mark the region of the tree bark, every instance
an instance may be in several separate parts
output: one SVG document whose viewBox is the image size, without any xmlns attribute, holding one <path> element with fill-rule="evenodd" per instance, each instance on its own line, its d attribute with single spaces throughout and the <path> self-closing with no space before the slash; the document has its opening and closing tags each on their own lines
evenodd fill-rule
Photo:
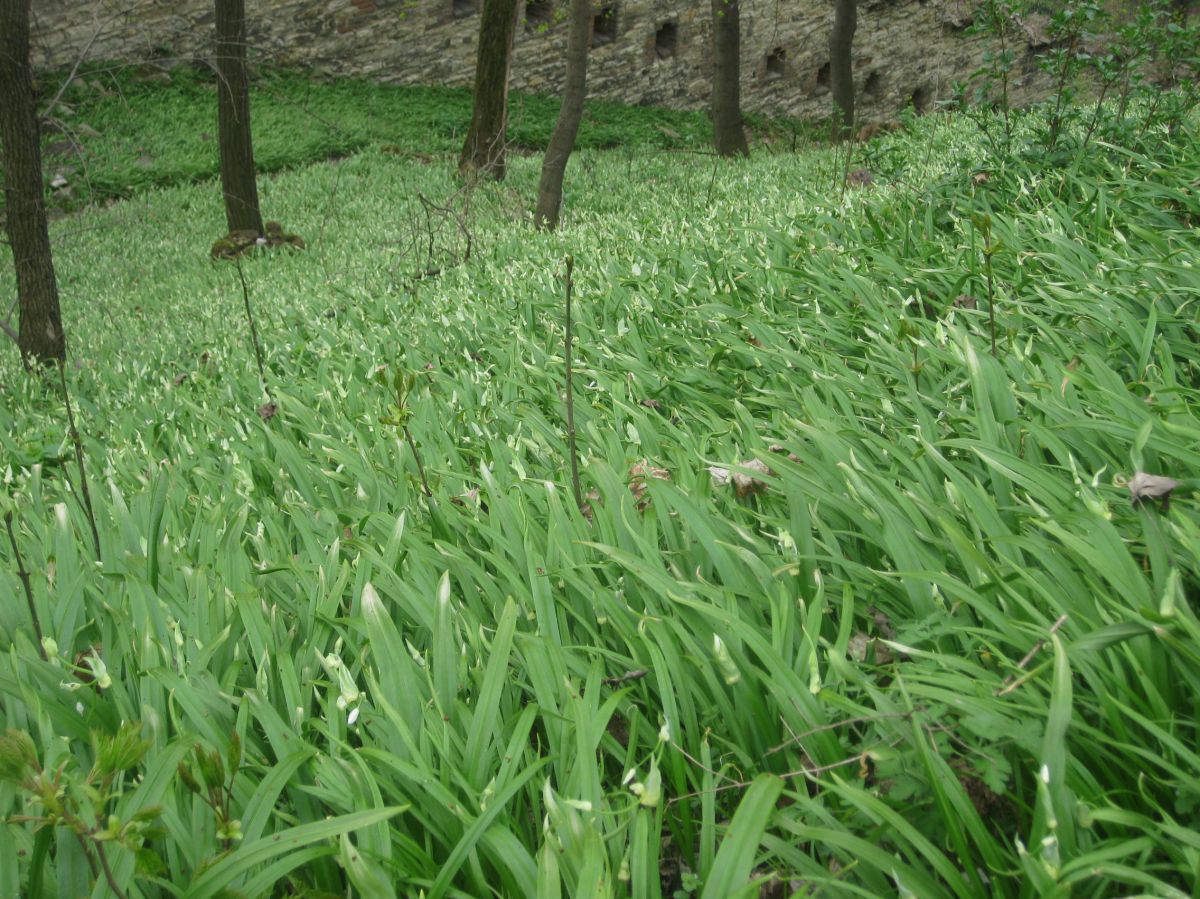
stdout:
<svg viewBox="0 0 1200 899">
<path fill-rule="evenodd" d="M 6 229 L 14 261 L 19 310 L 18 347 L 25 363 L 53 364 L 65 361 L 66 349 L 46 216 L 40 149 L 40 138 L 29 56 L 30 0 L 0 0 L 0 146 L 3 152 L 6 207 Z"/>
<path fill-rule="evenodd" d="M 215 0 L 219 151 L 221 180 L 228 228 L 229 232 L 250 231 L 262 236 L 263 226 L 256 185 L 256 172 L 253 154 L 246 52 L 245 0 Z"/>
<path fill-rule="evenodd" d="M 712 95 L 712 113 L 716 154 L 720 156 L 748 156 L 749 152 L 740 105 L 740 29 L 738 0 L 712 0 L 714 67 L 714 79 Z"/>
<path fill-rule="evenodd" d="M 566 73 L 560 110 L 543 162 L 535 214 L 535 227 L 552 230 L 557 226 L 562 200 L 565 169 L 574 145 L 582 117 L 586 91 L 586 78 L 591 10 L 590 0 L 571 0 L 569 11 L 569 27 L 566 57 Z"/>
<path fill-rule="evenodd" d="M 840 141 L 853 133 L 855 96 L 852 66 L 852 45 L 857 23 L 857 0 L 835 0 L 835 17 L 829 43 L 831 91 L 835 106 L 834 134 Z"/>
<path fill-rule="evenodd" d="M 505 143 L 506 139 L 508 85 L 512 51 L 519 6 L 517 0 L 485 0 L 481 17 L 474 87 L 474 100 L 472 120 L 459 161 L 459 171 L 466 175 L 481 173 L 502 181 L 506 173 Z"/>
</svg>

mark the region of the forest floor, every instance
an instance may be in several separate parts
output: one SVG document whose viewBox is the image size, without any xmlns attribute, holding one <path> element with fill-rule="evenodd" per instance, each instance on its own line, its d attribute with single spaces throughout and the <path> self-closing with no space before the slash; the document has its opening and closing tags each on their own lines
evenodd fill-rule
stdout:
<svg viewBox="0 0 1200 899">
<path fill-rule="evenodd" d="M 463 185 L 454 171 L 455 136 L 466 120 L 361 101 L 312 102 L 341 143 L 300 150 L 282 136 L 268 90 L 254 104 L 258 139 L 264 165 L 262 209 L 308 245 L 214 263 L 208 247 L 225 230 L 200 98 L 160 79 L 160 94 L 124 95 L 130 132 L 176 135 L 120 151 L 152 158 L 144 184 L 98 149 L 89 159 L 90 196 L 126 195 L 54 223 L 52 234 L 71 356 L 66 375 L 86 457 L 101 554 L 93 549 L 60 391 L 23 374 L 14 351 L 0 353 L 0 474 L 21 562 L 0 534 L 0 646 L 0 813 L 28 815 L 0 828 L 0 895 L 86 895 L 97 844 L 132 896 L 304 895 L 549 896 L 868 896 L 1191 895 L 1200 874 L 1200 628 L 1199 351 L 1200 145 L 1194 127 L 1079 152 L 1052 166 L 990 159 L 976 121 L 939 113 L 842 156 L 828 147 L 759 144 L 751 160 L 719 162 L 703 154 L 700 118 L 631 109 L 611 116 L 644 140 L 593 139 L 568 167 L 563 227 L 543 234 L 529 224 L 541 159 L 516 153 L 506 182 Z M 584 510 L 574 502 L 564 403 L 564 259 L 573 257 L 574 414 Z M 1143 473 L 1176 480 L 1172 497 L 1133 504 Z M 32 799 L 41 771 L 80 831 Z M 47 641 L 39 658 L 20 570 Z M 250 305 L 264 357 L 265 391 L 245 316 Z M 102 137 L 115 140 L 117 124 L 77 107 Z M 408 137 L 372 130 L 388 119 L 411 123 Z M 870 170 L 870 185 L 842 187 L 853 169 Z M 11 267 L 0 267 L 0 297 L 13 293 Z"/>
</svg>

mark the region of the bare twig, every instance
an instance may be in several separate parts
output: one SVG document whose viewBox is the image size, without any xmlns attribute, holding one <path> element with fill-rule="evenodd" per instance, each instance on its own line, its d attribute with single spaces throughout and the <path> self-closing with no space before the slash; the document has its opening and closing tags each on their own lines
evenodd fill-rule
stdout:
<svg viewBox="0 0 1200 899">
<path fill-rule="evenodd" d="M 48 661 L 48 657 L 43 643 L 44 637 L 34 600 L 29 572 L 25 569 L 20 551 L 15 536 L 12 522 L 13 518 L 12 513 L 5 511 L 4 520 L 17 568 L 17 573 L 23 587 L 36 638 L 37 647 L 43 661 Z"/>
<path fill-rule="evenodd" d="M 1056 633 L 1069 618 L 1065 613 L 1055 621 L 1048 632 L 1047 637 L 1039 639 L 1029 651 L 1017 664 L 1017 672 L 1023 672 L 1027 666 L 1046 644 L 1048 638 Z M 1007 678 L 1002 686 L 995 691 L 994 695 L 998 697 L 1006 695 L 1019 687 L 1027 679 L 1016 672 Z"/>
<path fill-rule="evenodd" d="M 69 435 L 74 447 L 79 474 L 81 494 L 86 515 L 89 523 L 97 560 L 102 561 L 101 547 L 86 474 L 85 456 L 81 438 L 77 429 L 66 378 L 64 361 L 60 359 L 58 365 L 61 386 L 68 419 Z"/>
<path fill-rule="evenodd" d="M 86 58 L 91 48 L 103 30 L 109 19 L 98 22 L 89 39 L 77 58 L 71 70 L 56 94 L 51 100 L 41 115 L 44 118 L 49 116 L 75 78 L 81 65 Z"/>
<path fill-rule="evenodd" d="M 426 497 L 432 498 L 432 492 L 426 476 L 424 467 L 419 453 L 414 440 L 408 427 L 404 424 L 403 429 L 404 435 L 413 454 L 414 458 L 422 485 Z"/>
<path fill-rule="evenodd" d="M 574 416 L 572 352 L 573 337 L 571 309 L 574 257 L 569 255 L 566 258 L 565 295 L 565 362 L 566 384 L 566 404 L 568 451 L 570 459 L 573 495 L 577 506 L 582 509 L 584 505 L 579 477 Z"/>
<path fill-rule="evenodd" d="M 248 289 L 241 262 L 240 256 L 235 255 L 234 260 L 242 289 L 244 304 L 262 387 L 268 401 L 273 401 L 265 372 L 262 353 L 257 330 L 253 316 Z"/>
<path fill-rule="evenodd" d="M 905 712 L 901 713 L 881 713 L 873 715 L 866 715 L 854 717 L 818 726 L 797 734 L 792 734 L 787 741 L 765 751 L 764 756 L 771 755 L 798 743 L 803 739 L 817 734 L 856 724 L 892 719 L 911 719 L 913 712 Z"/>
<path fill-rule="evenodd" d="M 786 781 L 802 777 L 810 779 L 827 772 L 856 763 L 861 764 L 867 752 L 860 752 L 829 764 L 818 766 L 810 766 L 786 772 L 777 776 L 781 779 Z M 731 780 L 730 782 L 716 786 L 707 791 L 698 791 L 678 796 L 668 800 L 668 805 L 710 794 L 714 794 L 734 789 L 744 789 L 750 786 L 751 782 L 747 780 Z M 900 737 L 885 745 L 890 749 L 902 742 Z M 719 772 L 709 772 L 720 776 Z"/>
<path fill-rule="evenodd" d="M 102 867 L 104 872 L 105 878 L 110 888 L 119 899 L 127 899 L 127 895 L 121 887 L 115 876 L 109 863 L 103 841 L 96 839 L 92 839 Z"/>
</svg>

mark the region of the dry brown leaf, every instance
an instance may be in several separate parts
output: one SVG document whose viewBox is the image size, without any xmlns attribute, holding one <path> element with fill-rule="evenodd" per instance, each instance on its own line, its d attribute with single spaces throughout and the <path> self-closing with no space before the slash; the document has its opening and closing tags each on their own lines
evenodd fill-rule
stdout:
<svg viewBox="0 0 1200 899">
<path fill-rule="evenodd" d="M 764 492 L 767 486 L 765 482 L 751 475 L 735 470 L 732 474 L 732 479 L 737 497 L 744 497 L 748 495 Z M 740 463 L 740 467 L 764 476 L 771 476 L 775 474 L 762 460 L 754 459 Z"/>
<path fill-rule="evenodd" d="M 1148 474 L 1139 470 L 1127 484 L 1134 505 L 1136 505 L 1147 499 L 1160 499 L 1163 512 L 1167 510 L 1172 493 L 1181 483 L 1169 477 Z"/>
<path fill-rule="evenodd" d="M 850 172 L 847 177 L 847 181 L 851 186 L 866 187 L 871 186 L 874 182 L 874 176 L 869 170 L 860 168 Z"/>
<path fill-rule="evenodd" d="M 847 647 L 847 652 L 851 659 L 858 662 L 866 662 L 873 652 L 873 663 L 880 665 L 889 665 L 895 660 L 895 656 L 891 649 L 881 640 L 870 636 L 863 632 L 856 632 L 851 638 Z"/>
<path fill-rule="evenodd" d="M 766 490 L 766 483 L 753 475 L 745 472 L 719 466 L 709 466 L 709 471 L 711 480 L 714 487 L 720 488 L 732 482 L 737 496 L 742 499 L 748 495 L 762 493 Z M 763 461 L 756 459 L 736 463 L 739 468 L 764 476 L 774 476 L 774 473 Z"/>
<path fill-rule="evenodd" d="M 662 480 L 670 480 L 670 474 L 666 469 L 653 467 L 646 459 L 632 465 L 629 471 L 630 479 L 629 488 L 637 503 L 638 510 L 642 512 L 649 503 L 648 499 L 643 498 L 647 490 L 646 478 L 654 478 Z"/>
<path fill-rule="evenodd" d="M 768 451 L 774 454 L 785 454 L 789 461 L 798 463 L 802 461 L 796 454 L 788 451 L 787 448 L 780 444 L 773 444 L 768 447 Z"/>
<path fill-rule="evenodd" d="M 897 635 L 888 615 L 872 605 L 867 608 L 867 614 L 870 615 L 877 631 L 885 639 L 894 640 Z"/>
</svg>

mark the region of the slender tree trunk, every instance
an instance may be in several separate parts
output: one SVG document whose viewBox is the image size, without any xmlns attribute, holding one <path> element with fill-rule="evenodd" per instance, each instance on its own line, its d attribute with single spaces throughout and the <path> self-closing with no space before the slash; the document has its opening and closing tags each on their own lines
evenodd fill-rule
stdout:
<svg viewBox="0 0 1200 899">
<path fill-rule="evenodd" d="M 835 105 L 834 113 L 835 119 L 834 132 L 838 139 L 844 139 L 853 133 L 855 97 L 852 66 L 852 45 L 857 23 L 857 0 L 835 0 L 835 12 L 834 23 L 830 38 L 830 73 L 832 97 Z"/>
<path fill-rule="evenodd" d="M 519 6 L 517 0 L 484 0 L 478 45 L 472 120 L 459 161 L 459 171 L 464 174 L 483 173 L 502 181 L 506 173 L 505 143 L 506 137 L 508 84 L 515 30 Z"/>
<path fill-rule="evenodd" d="M 712 0 L 713 26 L 714 74 L 712 96 L 712 115 L 714 128 L 715 150 L 719 156 L 748 156 L 749 152 L 740 105 L 740 29 L 738 0 Z"/>
<path fill-rule="evenodd" d="M 30 0 L 0 0 L 0 147 L 3 153 L 6 229 L 13 256 L 19 308 L 18 346 L 25 364 L 62 362 L 66 357 L 66 348 L 46 218 L 38 124 L 29 57 L 29 32 Z"/>
<path fill-rule="evenodd" d="M 220 170 L 228 231 L 250 231 L 262 236 L 263 226 L 256 186 L 256 171 L 253 155 L 246 50 L 245 0 L 215 0 L 216 26 L 216 49 Z"/>
<path fill-rule="evenodd" d="M 569 11 L 569 29 L 566 56 L 566 73 L 560 110 L 543 162 L 535 214 L 535 224 L 538 228 L 553 229 L 557 226 L 562 199 L 565 169 L 574 145 L 582 116 L 586 92 L 586 77 L 591 10 L 590 0 L 571 0 Z"/>
</svg>

